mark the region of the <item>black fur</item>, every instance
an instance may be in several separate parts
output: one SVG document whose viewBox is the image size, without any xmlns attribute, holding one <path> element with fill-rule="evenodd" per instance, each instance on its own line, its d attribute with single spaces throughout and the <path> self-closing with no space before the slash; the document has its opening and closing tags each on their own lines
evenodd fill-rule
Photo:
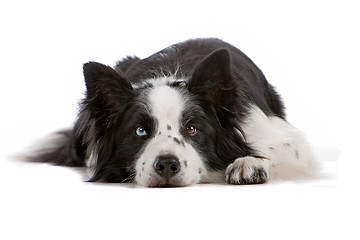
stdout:
<svg viewBox="0 0 360 240">
<path fill-rule="evenodd" d="M 117 63 L 115 69 L 98 63 L 90 62 L 84 65 L 84 73 L 87 90 L 86 96 L 81 105 L 81 110 L 73 130 L 63 133 L 65 137 L 58 148 L 48 151 L 37 156 L 37 161 L 52 162 L 59 165 L 74 166 L 85 166 L 85 159 L 94 151 L 99 155 L 94 175 L 89 181 L 126 182 L 132 181 L 134 176 L 134 161 L 141 153 L 142 147 L 153 135 L 157 126 L 156 120 L 152 118 L 144 107 L 144 94 L 149 85 L 144 86 L 134 89 L 131 84 L 139 84 L 150 78 L 174 75 L 180 82 L 172 83 L 171 87 L 178 88 L 190 99 L 192 103 L 183 114 L 184 122 L 198 127 L 199 133 L 194 136 L 183 135 L 184 139 L 192 143 L 198 151 L 202 153 L 207 167 L 214 170 L 223 170 L 238 157 L 255 155 L 254 151 L 247 145 L 235 129 L 242 131 L 240 124 L 246 115 L 250 103 L 257 105 L 266 115 L 274 115 L 285 119 L 284 107 L 278 95 L 270 84 L 266 80 L 259 68 L 242 52 L 229 44 L 217 39 L 196 39 L 177 44 L 163 50 L 143 60 L 136 57 L 129 57 Z M 134 135 L 134 129 L 140 126 L 147 128 L 147 135 L 141 137 Z M 259 170 L 259 182 L 264 178 L 263 173 Z M 184 145 L 178 139 L 174 138 L 175 142 Z M 185 84 L 181 79 L 190 79 Z"/>
</svg>

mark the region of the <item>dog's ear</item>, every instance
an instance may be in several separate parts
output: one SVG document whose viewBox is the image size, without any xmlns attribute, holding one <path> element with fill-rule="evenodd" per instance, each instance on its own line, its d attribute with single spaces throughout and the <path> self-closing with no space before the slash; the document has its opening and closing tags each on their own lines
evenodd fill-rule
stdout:
<svg viewBox="0 0 360 240">
<path fill-rule="evenodd" d="M 208 56 L 200 62 L 200 64 L 196 67 L 192 77 L 188 85 L 190 92 L 194 93 L 195 95 L 199 95 L 217 109 L 219 109 L 225 105 L 225 96 L 227 99 L 231 98 L 234 91 L 234 84 L 232 84 L 231 68 L 231 64 L 230 53 L 225 49 L 220 49 L 215 51 Z"/>
<path fill-rule="evenodd" d="M 95 115 L 113 114 L 120 110 L 121 106 L 127 102 L 128 102 L 134 93 L 130 83 L 118 72 L 112 68 L 99 63 L 94 62 L 90 62 L 83 65 L 83 72 L 85 79 L 87 91 L 86 96 L 86 102 L 87 106 L 91 112 Z"/>
</svg>

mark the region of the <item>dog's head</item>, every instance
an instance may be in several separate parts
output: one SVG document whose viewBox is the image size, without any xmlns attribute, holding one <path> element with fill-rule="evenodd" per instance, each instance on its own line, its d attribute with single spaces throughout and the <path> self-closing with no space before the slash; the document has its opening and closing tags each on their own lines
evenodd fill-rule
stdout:
<svg viewBox="0 0 360 240">
<path fill-rule="evenodd" d="M 114 182 L 129 182 L 134 181 L 140 185 L 153 187 L 160 186 L 184 186 L 203 181 L 214 181 L 229 163 L 231 155 L 224 153 L 232 147 L 227 145 L 227 138 L 238 138 L 231 133 L 235 131 L 229 121 L 236 121 L 232 117 L 232 106 L 236 99 L 236 90 L 232 81 L 230 65 L 230 57 L 227 50 L 222 49 L 214 52 L 204 59 L 195 67 L 191 77 L 187 79 L 180 79 L 173 76 L 167 76 L 146 80 L 135 84 L 128 81 L 125 75 L 107 66 L 97 63 L 91 62 L 84 65 L 84 73 L 87 90 L 87 95 L 84 101 L 80 115 L 80 125 L 83 133 L 88 142 L 92 142 L 90 161 L 94 161 L 94 174 L 92 180 L 98 180 Z"/>
</svg>

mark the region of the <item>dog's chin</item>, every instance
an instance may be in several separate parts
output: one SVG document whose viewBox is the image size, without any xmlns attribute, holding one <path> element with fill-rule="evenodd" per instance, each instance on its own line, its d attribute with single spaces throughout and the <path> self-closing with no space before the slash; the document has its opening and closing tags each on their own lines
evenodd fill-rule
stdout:
<svg viewBox="0 0 360 240">
<path fill-rule="evenodd" d="M 150 185 L 146 187 L 153 188 L 174 188 L 185 187 L 189 185 L 175 184 L 177 185 L 171 184 L 159 184 L 155 185 Z"/>
<path fill-rule="evenodd" d="M 144 184 L 140 184 L 144 186 L 144 187 L 153 188 L 173 188 L 186 187 L 192 184 L 187 184 L 179 182 L 180 183 L 174 183 L 158 182 L 150 182 L 152 183 Z"/>
<path fill-rule="evenodd" d="M 186 187 L 192 185 L 196 182 L 195 181 L 189 182 L 185 182 L 178 179 L 171 180 L 167 180 L 155 178 L 156 179 L 150 179 L 144 182 L 140 183 L 138 182 L 139 185 L 150 188 L 169 188 Z"/>
</svg>

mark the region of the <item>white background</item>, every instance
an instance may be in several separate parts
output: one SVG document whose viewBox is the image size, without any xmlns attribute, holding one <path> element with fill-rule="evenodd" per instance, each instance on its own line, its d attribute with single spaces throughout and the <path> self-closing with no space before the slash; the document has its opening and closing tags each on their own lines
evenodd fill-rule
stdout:
<svg viewBox="0 0 360 240">
<path fill-rule="evenodd" d="M 0 204 L 0 239 L 197 239 L 263 239 L 268 237 L 274 239 L 359 239 L 359 160 L 359 104 L 360 8 L 356 1 L 183 1 L 1 1 L 0 6 Z M 171 44 L 195 37 L 218 37 L 240 48 L 261 68 L 269 81 L 276 86 L 285 101 L 289 121 L 306 133 L 324 167 L 332 178 L 309 182 L 288 182 L 251 186 L 232 186 L 206 185 L 172 189 L 145 189 L 119 184 L 85 184 L 81 174 L 71 169 L 38 164 L 24 164 L 10 158 L 21 153 L 35 141 L 58 129 L 71 126 L 76 116 L 78 103 L 84 92 L 82 64 L 88 61 L 96 61 L 110 65 L 130 54 L 143 58 Z"/>
</svg>

